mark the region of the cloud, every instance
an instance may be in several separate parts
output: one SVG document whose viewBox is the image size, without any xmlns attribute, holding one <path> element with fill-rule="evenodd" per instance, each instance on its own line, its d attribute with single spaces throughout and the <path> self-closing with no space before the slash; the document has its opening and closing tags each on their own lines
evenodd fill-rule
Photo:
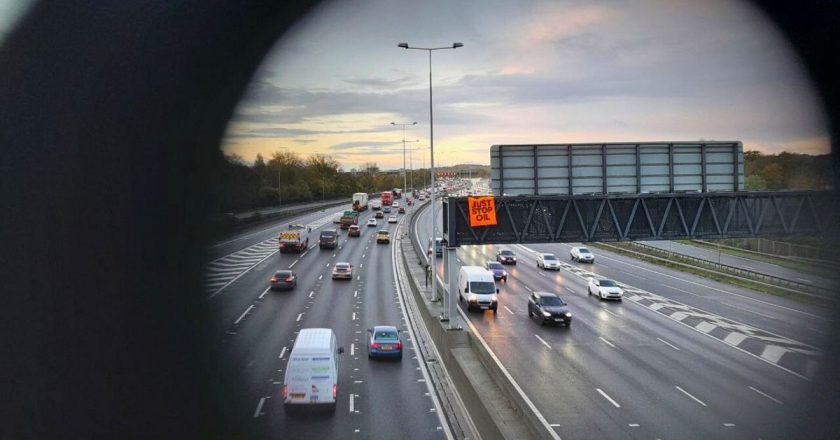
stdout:
<svg viewBox="0 0 840 440">
<path fill-rule="evenodd" d="M 396 78 L 368 77 L 356 77 L 344 79 L 345 82 L 352 85 L 383 89 L 387 88 L 390 89 L 404 87 L 409 87 L 416 86 L 418 79 L 411 76 L 406 75 Z"/>
<path fill-rule="evenodd" d="M 367 147 L 388 146 L 392 146 L 399 145 L 403 142 L 391 142 L 369 141 L 354 141 L 352 142 L 346 142 L 333 145 L 327 148 L 331 150 L 342 150 L 351 149 L 359 147 Z"/>
<path fill-rule="evenodd" d="M 304 144 L 317 142 L 317 140 L 311 139 L 293 139 L 292 142 Z"/>
</svg>

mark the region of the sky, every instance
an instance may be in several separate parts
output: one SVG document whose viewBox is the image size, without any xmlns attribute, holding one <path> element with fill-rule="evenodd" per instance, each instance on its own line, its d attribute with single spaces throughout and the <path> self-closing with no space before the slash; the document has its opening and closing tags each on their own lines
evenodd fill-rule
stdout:
<svg viewBox="0 0 840 440">
<path fill-rule="evenodd" d="M 489 146 L 496 144 L 644 141 L 741 140 L 746 150 L 819 154 L 829 152 L 829 137 L 822 103 L 792 47 L 765 14 L 748 2 L 728 0 L 566 1 L 464 1 L 338 0 L 323 3 L 281 38 L 254 78 L 228 127 L 222 149 L 251 162 L 259 153 L 268 158 L 276 151 L 330 155 L 348 171 L 370 161 L 385 169 L 400 168 L 403 160 L 403 127 L 389 124 L 418 122 L 404 130 L 414 169 L 429 163 L 429 59 L 427 51 L 399 49 L 400 41 L 419 47 L 444 47 L 460 41 L 462 48 L 432 52 L 435 165 L 489 164 Z"/>
</svg>

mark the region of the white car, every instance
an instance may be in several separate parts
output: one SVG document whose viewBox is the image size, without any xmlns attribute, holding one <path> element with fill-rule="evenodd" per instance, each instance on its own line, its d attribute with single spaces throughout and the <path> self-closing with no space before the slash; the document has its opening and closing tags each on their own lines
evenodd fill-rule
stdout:
<svg viewBox="0 0 840 440">
<path fill-rule="evenodd" d="M 623 291 L 614 280 L 606 279 L 591 278 L 588 284 L 588 292 L 590 296 L 594 294 L 599 296 L 599 299 L 616 299 L 621 301 L 623 295 Z"/>
<path fill-rule="evenodd" d="M 392 208 L 396 209 L 400 207 L 400 203 L 398 202 L 393 202 L 392 204 Z"/>
<path fill-rule="evenodd" d="M 548 270 L 560 270 L 560 262 L 558 258 L 554 254 L 548 253 L 538 254 L 537 261 L 537 267 Z"/>
<path fill-rule="evenodd" d="M 584 247 L 573 247 L 570 252 L 570 257 L 572 261 L 585 262 L 594 264 L 594 255 L 588 248 Z"/>
<path fill-rule="evenodd" d="M 368 227 L 374 226 L 373 227 L 377 226 L 377 220 L 374 218 L 370 218 L 372 219 L 368 219 L 367 224 Z"/>
<path fill-rule="evenodd" d="M 388 223 L 397 223 L 398 219 L 397 216 L 393 215 L 390 215 L 388 219 Z"/>
<path fill-rule="evenodd" d="M 333 219 L 333 223 L 336 224 L 340 224 L 341 222 L 341 215 L 338 215 Z"/>
</svg>

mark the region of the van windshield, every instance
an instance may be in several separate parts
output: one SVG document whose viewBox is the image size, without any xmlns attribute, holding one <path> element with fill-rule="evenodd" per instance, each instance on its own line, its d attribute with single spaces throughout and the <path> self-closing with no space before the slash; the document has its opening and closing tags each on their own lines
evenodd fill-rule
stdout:
<svg viewBox="0 0 840 440">
<path fill-rule="evenodd" d="M 470 293 L 477 294 L 491 294 L 495 293 L 495 283 L 490 281 L 481 281 L 477 282 L 470 282 Z"/>
<path fill-rule="evenodd" d="M 335 231 L 331 231 L 322 231 L 321 233 L 321 237 L 330 238 L 332 238 L 336 236 L 336 235 Z"/>
</svg>

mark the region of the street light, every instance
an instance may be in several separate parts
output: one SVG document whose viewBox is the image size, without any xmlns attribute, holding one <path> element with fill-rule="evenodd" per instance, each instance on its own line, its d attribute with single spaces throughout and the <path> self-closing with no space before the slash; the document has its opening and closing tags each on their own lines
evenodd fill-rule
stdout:
<svg viewBox="0 0 840 440">
<path fill-rule="evenodd" d="M 391 122 L 390 124 L 395 126 L 400 125 L 403 127 L 403 136 L 402 140 L 403 146 L 403 171 L 404 179 L 403 194 L 407 190 L 406 173 L 406 151 L 405 142 L 406 144 L 405 135 L 405 129 L 406 125 L 416 125 L 417 123 L 416 121 L 411 123 L 399 123 Z"/>
<path fill-rule="evenodd" d="M 432 200 L 432 214 L 431 218 L 432 224 L 432 238 L 434 244 L 437 237 L 435 203 L 435 197 L 436 193 L 435 186 L 434 155 L 433 116 L 433 97 L 432 74 L 432 52 L 436 50 L 455 49 L 463 47 L 462 43 L 455 42 L 450 46 L 444 47 L 430 48 L 412 47 L 405 43 L 399 43 L 398 47 L 406 49 L 423 50 L 427 51 L 429 55 L 429 91 L 430 98 L 429 102 L 430 120 L 430 132 L 431 180 L 432 192 L 431 196 Z M 433 270 L 432 283 L 433 298 L 437 298 L 436 282 L 436 251 L 432 251 L 432 266 Z M 450 327 L 456 321 L 450 316 Z"/>
</svg>

